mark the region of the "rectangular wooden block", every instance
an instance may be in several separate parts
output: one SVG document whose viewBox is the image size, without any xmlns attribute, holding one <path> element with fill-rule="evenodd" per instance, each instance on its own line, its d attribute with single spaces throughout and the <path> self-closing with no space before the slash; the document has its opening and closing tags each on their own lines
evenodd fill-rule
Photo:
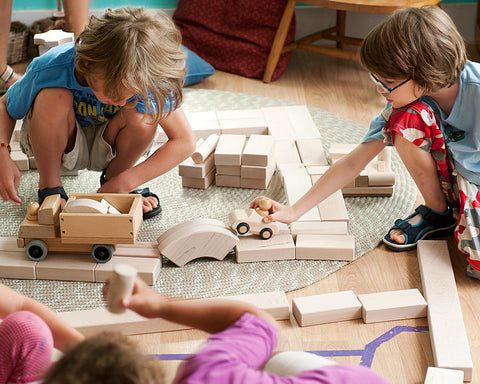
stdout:
<svg viewBox="0 0 480 384">
<path fill-rule="evenodd" d="M 319 213 L 321 221 L 343 221 L 349 224 L 349 216 L 346 207 L 344 199 L 341 191 L 338 190 L 332 194 L 320 203 L 317 206 Z"/>
<path fill-rule="evenodd" d="M 246 144 L 242 154 L 242 165 L 261 166 L 266 167 L 274 162 L 274 150 L 275 142 L 273 137 L 268 135 L 251 135 Z"/>
<path fill-rule="evenodd" d="M 214 154 L 215 164 L 218 165 L 236 165 L 240 166 L 241 164 L 242 153 L 245 145 L 246 139 L 246 135 L 229 135 L 221 134 Z"/>
<path fill-rule="evenodd" d="M 241 168 L 241 172 L 240 174 L 242 178 L 253 179 L 266 179 L 273 174 L 273 173 L 275 169 L 275 165 L 273 162 L 272 164 L 266 167 L 256 166 L 252 166 L 242 165 Z"/>
<path fill-rule="evenodd" d="M 54 280 L 78 281 L 95 282 L 94 272 L 96 265 L 90 254 L 73 254 L 53 253 L 54 252 L 48 254 L 46 258 L 36 264 L 36 275 L 37 279 Z"/>
<path fill-rule="evenodd" d="M 250 119 L 264 119 L 263 113 L 261 109 L 241 109 L 237 110 L 232 110 L 216 111 L 216 115 L 219 120 L 227 120 Z"/>
<path fill-rule="evenodd" d="M 353 291 L 342 291 L 317 295 L 293 298 L 292 303 L 292 311 L 295 318 L 300 326 L 308 326 L 333 322 L 358 319 L 361 317 L 361 305 Z"/>
<path fill-rule="evenodd" d="M 192 178 L 205 178 L 207 174 L 211 172 L 215 167 L 214 159 L 214 155 L 212 154 L 207 157 L 203 163 L 196 164 L 191 157 L 188 158 L 182 162 L 179 166 L 179 175 L 183 177 Z"/>
<path fill-rule="evenodd" d="M 447 369 L 443 368 L 432 367 L 430 366 L 427 370 L 426 378 L 425 379 L 424 384 L 462 384 L 464 380 L 464 372 L 460 370 Z"/>
<path fill-rule="evenodd" d="M 17 238 L 15 237 L 0 237 L 0 250 L 3 251 L 19 251 L 17 244 Z"/>
<path fill-rule="evenodd" d="M 213 182 L 215 178 L 215 169 L 212 169 L 206 176 L 205 178 L 194 178 L 182 177 L 182 186 L 184 187 L 188 187 L 201 189 L 205 189 L 209 187 Z"/>
<path fill-rule="evenodd" d="M 426 317 L 427 308 L 427 304 L 425 300 L 418 289 L 409 289 L 405 290 L 401 290 L 364 294 L 357 295 L 362 305 L 362 317 L 365 323 L 369 323 L 387 321 Z"/>
<path fill-rule="evenodd" d="M 346 222 L 340 221 L 336 222 L 320 221 L 315 222 L 292 222 L 290 225 L 290 231 L 295 239 L 298 234 L 327 235 L 348 235 L 348 227 Z"/>
<path fill-rule="evenodd" d="M 310 177 L 304 167 L 290 167 L 282 169 L 284 189 L 288 204 L 292 205 L 300 199 L 305 193 L 311 189 L 312 185 Z M 320 221 L 320 216 L 317 207 L 315 207 L 302 216 L 298 221 Z"/>
<path fill-rule="evenodd" d="M 45 198 L 38 212 L 38 220 L 39 224 L 52 225 L 58 222 L 59 214 L 61 210 L 61 199 L 60 195 L 52 195 Z"/>
<path fill-rule="evenodd" d="M 342 192 L 343 196 L 351 196 L 349 197 L 358 196 L 391 196 L 393 193 L 393 186 L 375 187 L 356 187 L 350 188 L 348 187 L 342 188 Z"/>
<path fill-rule="evenodd" d="M 135 257 L 160 258 L 160 253 L 157 246 L 157 242 L 141 242 L 137 241 L 133 244 L 121 244 L 117 245 L 113 256 Z"/>
<path fill-rule="evenodd" d="M 442 240 L 419 240 L 417 248 L 417 252 L 423 289 L 423 293 L 428 304 L 427 314 L 434 361 L 437 367 L 463 370 L 465 381 L 471 381 L 473 374 L 473 364 L 456 285 L 446 241 Z"/>
<path fill-rule="evenodd" d="M 309 138 L 307 139 L 297 139 L 296 143 L 302 162 L 306 166 L 323 166 L 328 165 L 328 160 L 324 151 L 324 150 L 321 138 Z"/>
<path fill-rule="evenodd" d="M 13 161 L 17 167 L 20 171 L 24 171 L 29 170 L 29 161 L 27 155 L 20 151 L 11 151 L 10 156 Z"/>
<path fill-rule="evenodd" d="M 280 233 L 267 240 L 263 240 L 259 236 L 255 235 L 239 236 L 240 241 L 235 248 L 237 263 L 248 262 L 268 261 L 277 260 L 282 260 L 295 259 L 295 247 L 292 236 L 290 234 Z"/>
<path fill-rule="evenodd" d="M 270 292 L 267 292 L 248 294 L 220 297 L 229 300 L 236 300 L 252 304 L 266 311 L 273 316 L 275 320 L 288 320 L 290 317 L 290 306 L 287 298 L 285 292 L 281 291 L 274 291 Z"/>
<path fill-rule="evenodd" d="M 217 186 L 230 187 L 240 187 L 241 185 L 241 176 L 223 175 L 216 174 L 215 179 L 215 181 Z"/>
<path fill-rule="evenodd" d="M 136 269 L 138 276 L 144 280 L 147 284 L 152 285 L 156 282 L 160 272 L 161 264 L 161 259 L 151 258 L 130 257 L 114 256 L 109 262 L 101 264 L 102 263 L 97 263 L 94 271 L 95 275 L 95 282 L 104 282 L 112 275 L 115 265 L 124 264 L 130 265 Z"/>
<path fill-rule="evenodd" d="M 217 117 L 215 112 L 186 112 L 185 114 L 194 134 L 195 138 L 199 139 L 200 138 L 206 139 L 212 134 L 220 134 L 220 128 Z"/>
<path fill-rule="evenodd" d="M 0 251 L 0 278 L 23 279 L 36 279 L 35 268 L 36 262 L 29 260 L 24 251 L 22 250 L 15 251 Z"/>
<path fill-rule="evenodd" d="M 287 111 L 285 107 L 281 106 L 279 107 L 268 107 L 262 108 L 263 113 L 268 126 L 268 134 L 272 136 L 277 140 L 283 140 L 287 139 L 292 140 L 296 140 L 297 136 L 294 125 L 291 122 Z"/>
<path fill-rule="evenodd" d="M 288 116 L 290 121 L 294 127 L 296 133 L 296 137 L 300 139 L 309 139 L 320 138 L 320 133 L 315 123 L 312 118 L 307 106 L 303 105 L 297 105 L 293 106 L 289 106 L 285 107 Z"/>
<path fill-rule="evenodd" d="M 264 135 L 268 133 L 267 123 L 263 117 L 259 118 L 250 118 L 228 119 L 219 119 L 220 130 L 222 134 L 244 134 L 248 137 L 255 134 L 260 135 Z"/>
<path fill-rule="evenodd" d="M 275 157 L 277 165 L 284 164 L 302 164 L 298 151 L 295 140 L 275 140 Z"/>
<path fill-rule="evenodd" d="M 329 149 L 329 158 L 332 162 L 332 163 L 336 161 L 352 151 L 357 145 L 358 144 L 337 143 L 332 143 Z"/>
<path fill-rule="evenodd" d="M 240 176 L 241 176 L 241 166 L 235 165 L 230 165 L 232 166 L 226 165 L 217 165 L 216 168 L 216 173 L 220 175 Z"/>
<path fill-rule="evenodd" d="M 348 235 L 310 235 L 298 234 L 296 240 L 296 259 L 327 260 L 336 260 L 353 261 L 355 258 L 355 237 Z"/>
<path fill-rule="evenodd" d="M 271 166 L 272 167 L 267 167 L 266 171 L 267 173 L 265 178 L 264 179 L 254 178 L 249 178 L 241 177 L 241 187 L 244 188 L 266 189 L 267 189 L 268 186 L 270 182 L 275 171 L 275 167 Z"/>
</svg>

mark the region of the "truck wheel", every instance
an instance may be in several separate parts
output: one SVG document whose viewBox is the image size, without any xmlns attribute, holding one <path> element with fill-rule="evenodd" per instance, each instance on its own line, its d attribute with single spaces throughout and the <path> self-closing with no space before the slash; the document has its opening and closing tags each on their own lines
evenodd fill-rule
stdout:
<svg viewBox="0 0 480 384">
<path fill-rule="evenodd" d="M 112 245 L 104 244 L 97 244 L 92 247 L 92 249 L 91 254 L 94 260 L 99 263 L 105 263 L 109 261 L 113 257 L 114 249 Z"/>
<path fill-rule="evenodd" d="M 272 237 L 273 233 L 273 231 L 272 230 L 268 228 L 265 228 L 260 231 L 260 237 L 264 240 L 270 239 Z"/>
<path fill-rule="evenodd" d="M 26 254 L 29 259 L 33 261 L 40 261 L 45 259 L 47 255 L 48 251 L 48 248 L 45 242 L 41 240 L 36 239 L 29 242 L 26 247 Z"/>
<path fill-rule="evenodd" d="M 239 234 L 243 235 L 247 233 L 248 233 L 249 229 L 250 229 L 248 224 L 246 223 L 241 223 L 237 225 L 236 229 Z"/>
</svg>

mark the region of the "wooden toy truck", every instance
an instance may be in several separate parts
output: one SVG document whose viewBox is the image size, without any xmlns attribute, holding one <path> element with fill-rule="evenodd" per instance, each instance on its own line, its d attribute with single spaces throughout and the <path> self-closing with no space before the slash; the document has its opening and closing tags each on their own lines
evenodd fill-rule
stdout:
<svg viewBox="0 0 480 384">
<path fill-rule="evenodd" d="M 95 261 L 101 263 L 106 263 L 112 258 L 116 244 L 133 244 L 143 221 L 142 210 L 142 196 L 137 194 L 75 194 L 71 193 L 63 211 L 60 206 L 60 195 L 53 195 L 46 198 L 40 207 L 37 203 L 29 203 L 28 214 L 20 226 L 17 241 L 17 247 L 25 247 L 25 251 L 28 258 L 34 261 L 40 261 L 46 258 L 49 251 L 59 252 L 90 253 Z M 82 198 L 95 200 L 99 202 L 103 199 L 117 209 L 120 213 L 116 214 L 108 213 L 73 213 L 65 212 L 69 203 Z"/>
</svg>

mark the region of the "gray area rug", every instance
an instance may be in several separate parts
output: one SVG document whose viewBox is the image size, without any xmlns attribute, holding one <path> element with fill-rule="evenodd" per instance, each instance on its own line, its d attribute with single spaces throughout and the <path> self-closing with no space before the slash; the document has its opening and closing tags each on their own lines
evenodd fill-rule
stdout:
<svg viewBox="0 0 480 384">
<path fill-rule="evenodd" d="M 289 291 L 304 287 L 322 279 L 347 264 L 346 262 L 299 260 L 236 264 L 233 252 L 222 261 L 210 259 L 197 259 L 180 268 L 164 258 L 161 272 L 155 287 L 160 293 L 189 297 L 208 297 L 273 291 L 278 290 Z M 267 191 L 212 186 L 205 190 L 182 188 L 177 168 L 147 184 L 159 196 L 163 211 L 161 215 L 144 223 L 138 236 L 139 241 L 154 241 L 166 230 L 179 223 L 198 218 L 213 218 L 221 220 L 228 224 L 228 213 L 233 209 L 245 207 L 258 195 L 263 194 L 285 203 L 285 196 L 278 177 L 274 177 Z M 395 191 L 392 197 L 346 198 L 346 205 L 351 221 L 351 232 L 356 238 L 356 252 L 359 257 L 376 247 L 396 218 L 404 217 L 411 212 L 416 195 L 415 185 L 394 150 L 392 156 L 392 167 L 396 173 Z M 96 308 L 102 306 L 101 293 L 102 284 L 55 281 L 0 279 L 5 284 L 50 306 L 57 311 L 67 311 Z M 208 90 L 186 89 L 183 110 L 190 112 L 242 109 L 256 109 L 269 106 L 293 105 L 285 101 L 236 93 Z M 366 131 L 366 127 L 331 113 L 314 108 L 308 108 L 321 134 L 326 152 L 332 143 L 358 143 Z M 26 204 L 36 199 L 38 175 L 35 171 L 23 172 L 18 190 L 24 202 L 21 208 L 0 202 L 0 237 L 16 236 L 18 228 L 26 213 Z M 77 176 L 62 177 L 66 192 L 95 192 L 99 185 L 99 172 L 85 172 Z"/>
</svg>

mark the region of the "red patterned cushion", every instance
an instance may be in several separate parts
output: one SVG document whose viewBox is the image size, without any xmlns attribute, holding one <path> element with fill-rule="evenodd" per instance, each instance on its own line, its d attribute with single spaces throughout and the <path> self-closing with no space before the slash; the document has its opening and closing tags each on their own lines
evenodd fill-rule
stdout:
<svg viewBox="0 0 480 384">
<path fill-rule="evenodd" d="M 286 0 L 180 0 L 173 17 L 183 36 L 183 44 L 219 70 L 235 73 L 249 77 L 262 78 L 265 67 L 273 40 L 286 4 Z M 281 56 L 273 75 L 272 80 L 278 79 L 287 67 L 290 57 L 290 52 Z M 293 18 L 287 37 L 286 43 L 293 42 L 295 31 L 295 22 Z"/>
</svg>

